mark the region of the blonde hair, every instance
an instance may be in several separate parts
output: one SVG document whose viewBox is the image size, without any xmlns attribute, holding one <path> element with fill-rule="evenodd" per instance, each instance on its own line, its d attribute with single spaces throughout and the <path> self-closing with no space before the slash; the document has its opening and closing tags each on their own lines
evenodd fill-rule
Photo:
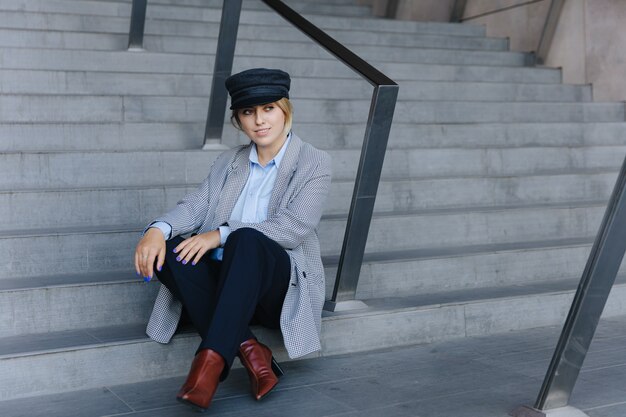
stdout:
<svg viewBox="0 0 626 417">
<path fill-rule="evenodd" d="M 286 134 L 291 130 L 293 118 L 293 107 L 291 103 L 288 98 L 283 97 L 279 100 L 275 102 L 267 104 L 275 104 L 278 108 L 282 110 L 285 116 L 285 123 L 283 132 Z M 234 127 L 239 130 L 243 130 L 241 126 L 241 123 L 238 117 L 238 113 L 240 109 L 233 109 L 230 119 Z"/>
</svg>

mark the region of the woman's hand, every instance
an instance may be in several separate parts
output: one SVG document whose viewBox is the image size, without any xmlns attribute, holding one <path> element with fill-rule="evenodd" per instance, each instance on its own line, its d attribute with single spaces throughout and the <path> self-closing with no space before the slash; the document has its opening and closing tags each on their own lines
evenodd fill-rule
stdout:
<svg viewBox="0 0 626 417">
<path fill-rule="evenodd" d="M 219 230 L 215 230 L 193 236 L 180 243 L 173 251 L 178 255 L 176 259 L 184 264 L 192 261 L 192 265 L 195 265 L 207 251 L 219 247 L 221 242 Z"/>
<path fill-rule="evenodd" d="M 165 252 L 166 248 L 165 239 L 160 229 L 156 228 L 149 228 L 137 245 L 135 253 L 135 264 L 136 272 L 145 278 L 150 279 L 153 277 L 153 269 L 156 258 L 157 261 L 157 270 L 161 271 L 165 258 Z"/>
</svg>

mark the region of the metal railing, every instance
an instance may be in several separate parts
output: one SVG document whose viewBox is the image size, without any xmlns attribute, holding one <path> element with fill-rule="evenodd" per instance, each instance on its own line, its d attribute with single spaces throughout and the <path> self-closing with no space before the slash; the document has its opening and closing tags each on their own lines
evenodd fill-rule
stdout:
<svg viewBox="0 0 626 417">
<path fill-rule="evenodd" d="M 467 0 L 455 0 L 453 4 L 450 20 L 450 22 L 461 22 L 464 15 L 467 2 Z"/>
<path fill-rule="evenodd" d="M 545 414 L 534 410 L 548 410 L 567 406 L 602 313 L 626 251 L 626 184 L 626 159 L 625 159 L 616 183 L 573 301 L 539 394 L 533 409 L 522 405 L 511 414 L 518 417 L 535 416 L 545 416 Z"/>
<path fill-rule="evenodd" d="M 550 6 L 548 12 L 537 48 L 536 57 L 538 65 L 544 63 L 552 43 L 565 0 L 551 0 Z"/>
<path fill-rule="evenodd" d="M 133 0 L 132 4 L 130 24 L 128 48 L 130 50 L 143 50 L 143 44 L 145 21 L 147 2 L 147 0 Z"/>
<path fill-rule="evenodd" d="M 385 155 L 399 88 L 396 83 L 279 0 L 260 0 L 265 4 L 373 85 L 373 91 L 359 163 L 341 251 L 333 294 L 330 300 L 326 302 L 325 308 L 332 311 L 351 308 L 362 305 L 356 299 L 356 291 Z M 242 0 L 225 0 L 223 4 L 221 25 L 214 67 L 214 74 L 205 134 L 205 146 L 220 142 L 226 113 L 227 91 L 223 81 L 231 74 Z M 136 15 L 145 17 L 146 0 L 133 0 L 133 23 Z M 132 33 L 132 27 L 143 30 L 143 25 L 131 24 L 131 38 L 140 38 Z M 144 9 L 135 11 L 135 7 Z"/>
</svg>

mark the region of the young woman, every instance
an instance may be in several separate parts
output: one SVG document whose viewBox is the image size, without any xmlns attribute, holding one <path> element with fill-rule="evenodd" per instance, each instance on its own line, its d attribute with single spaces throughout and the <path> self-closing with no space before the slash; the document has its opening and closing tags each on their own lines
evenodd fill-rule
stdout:
<svg viewBox="0 0 626 417">
<path fill-rule="evenodd" d="M 325 295 L 324 274 L 316 228 L 320 219 L 331 181 L 330 157 L 291 133 L 292 109 L 288 97 L 291 77 L 281 70 L 256 68 L 233 75 L 225 81 L 231 97 L 232 122 L 252 140 L 249 144 L 226 151 L 217 158 L 203 184 L 180 201 L 175 208 L 149 225 L 135 250 L 135 268 L 148 281 L 155 273 L 162 284 L 147 329 L 148 336 L 159 342 L 167 344 L 176 329 L 183 306 L 202 339 L 187 378 L 177 395 L 178 400 L 202 411 L 208 409 L 219 382 L 226 377 L 235 357 L 239 358 L 249 374 L 253 395 L 258 401 L 275 386 L 282 372 L 273 358 L 269 348 L 256 340 L 249 327 L 251 321 L 270 328 L 280 328 L 289 358 L 295 358 L 321 349 L 320 339 L 321 311 Z"/>
</svg>

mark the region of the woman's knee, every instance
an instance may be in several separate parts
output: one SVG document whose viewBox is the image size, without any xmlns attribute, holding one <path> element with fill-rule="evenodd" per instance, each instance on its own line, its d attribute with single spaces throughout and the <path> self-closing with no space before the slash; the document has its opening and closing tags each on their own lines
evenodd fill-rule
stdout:
<svg viewBox="0 0 626 417">
<path fill-rule="evenodd" d="M 236 243 L 240 241 L 249 242 L 258 241 L 266 239 L 265 235 L 257 230 L 252 228 L 240 228 L 230 233 L 226 241 L 225 246 Z"/>
<path fill-rule="evenodd" d="M 178 236 L 166 241 L 166 260 L 167 262 L 168 258 L 174 257 L 175 258 L 176 256 L 174 252 L 174 249 L 184 240 L 181 236 Z"/>
</svg>

